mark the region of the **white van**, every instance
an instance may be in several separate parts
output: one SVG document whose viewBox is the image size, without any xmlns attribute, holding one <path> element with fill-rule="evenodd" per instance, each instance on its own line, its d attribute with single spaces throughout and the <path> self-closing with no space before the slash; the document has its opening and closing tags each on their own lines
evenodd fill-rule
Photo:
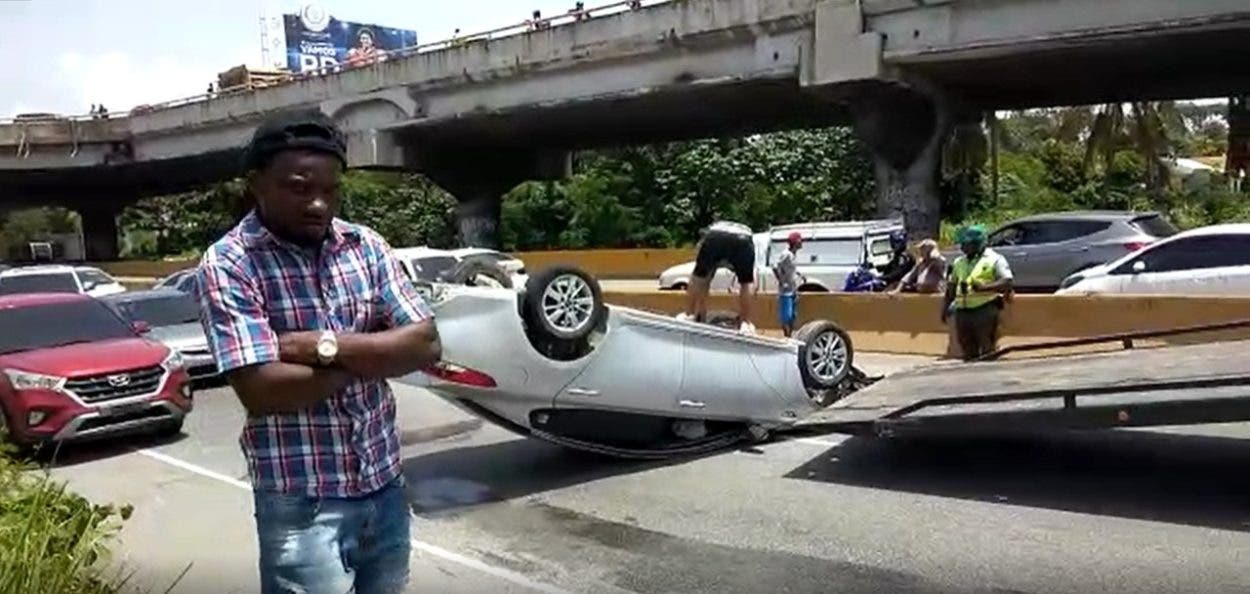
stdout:
<svg viewBox="0 0 1250 594">
<path fill-rule="evenodd" d="M 904 229 L 900 220 L 872 220 L 863 221 L 802 223 L 772 227 L 767 232 L 754 234 L 753 239 L 756 249 L 756 278 L 761 292 L 777 292 L 777 282 L 771 268 L 783 250 L 787 249 L 787 239 L 790 233 L 797 231 L 803 238 L 804 244 L 797 257 L 797 270 L 804 278 L 799 291 L 808 292 L 836 292 L 842 290 L 847 277 L 866 260 L 875 266 L 882 266 L 890 260 L 892 254 L 889 239 L 890 234 Z M 667 268 L 659 277 L 659 289 L 664 290 L 683 290 L 687 287 L 694 268 L 694 261 Z M 735 278 L 727 268 L 721 268 L 714 275 L 711 286 L 712 291 L 732 292 L 737 290 Z"/>
</svg>

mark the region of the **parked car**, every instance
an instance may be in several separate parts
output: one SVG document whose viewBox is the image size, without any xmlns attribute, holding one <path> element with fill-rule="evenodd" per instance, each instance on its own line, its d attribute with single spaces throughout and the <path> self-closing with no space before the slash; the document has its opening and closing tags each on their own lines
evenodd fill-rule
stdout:
<svg viewBox="0 0 1250 594">
<path fill-rule="evenodd" d="M 75 441 L 136 432 L 178 433 L 192 407 L 192 393 L 181 355 L 158 342 L 145 337 L 143 324 L 131 325 L 99 300 L 69 291 L 59 294 L 31 294 L 0 296 L 0 382 L 0 427 L 10 441 L 27 446 L 56 442 Z"/>
<path fill-rule="evenodd" d="M 799 290 L 803 292 L 832 292 L 841 291 L 848 276 L 866 261 L 875 266 L 884 266 L 891 258 L 889 234 L 903 228 L 901 222 L 894 220 L 867 221 L 804 223 L 772 227 L 766 232 L 753 235 L 756 252 L 756 281 L 762 292 L 776 292 L 777 283 L 771 269 L 783 251 L 788 249 L 787 239 L 790 233 L 797 231 L 802 235 L 804 243 L 796 262 L 796 269 L 804 280 Z M 659 276 L 659 289 L 664 290 L 685 290 L 693 274 L 695 262 L 688 262 L 668 268 Z M 736 278 L 727 268 L 721 268 L 712 276 L 711 291 L 736 291 Z"/>
<path fill-rule="evenodd" d="M 199 307 L 193 296 L 175 289 L 152 289 L 108 296 L 102 299 L 123 317 L 133 323 L 143 322 L 150 328 L 148 336 L 161 342 L 181 355 L 190 377 L 193 381 L 219 377 L 219 371 L 199 319 Z"/>
<path fill-rule="evenodd" d="M 489 421 L 519 433 L 577 449 L 624 457 L 657 458 L 709 451 L 789 425 L 856 388 L 866 377 L 853 366 L 853 348 L 847 333 L 830 321 L 810 321 L 791 339 L 743 334 L 733 329 L 605 304 L 597 279 L 575 268 L 559 266 L 534 273 L 525 288 L 472 287 L 436 284 L 429 288 L 444 347 L 442 362 L 426 371 L 424 383 L 433 393 Z M 421 384 L 422 378 L 409 378 L 405 381 Z"/>
<path fill-rule="evenodd" d="M 1059 294 L 1152 294 L 1175 295 L 1245 295 L 1250 293 L 1250 224 L 1227 224 L 1200 228 L 1177 234 L 1117 260 L 1073 274 L 1062 282 Z"/>
<path fill-rule="evenodd" d="M 1120 258 L 1177 233 L 1177 229 L 1158 213 L 1149 212 L 1097 211 L 1076 211 L 1035 215 L 1013 221 L 992 232 L 987 244 L 1006 259 L 1011 267 L 1017 288 L 1026 291 L 1054 292 L 1065 279 L 1073 274 Z M 950 261 L 959 254 L 954 250 L 947 256 Z"/>
<path fill-rule="evenodd" d="M 190 268 L 175 272 L 159 280 L 153 287 L 153 289 L 171 289 L 187 293 L 194 294 L 196 283 L 196 268 Z"/>
<path fill-rule="evenodd" d="M 0 295 L 8 295 L 26 293 L 81 293 L 94 297 L 98 297 L 125 292 L 126 288 L 113 278 L 98 268 L 82 266 L 56 265 L 37 265 L 12 268 L 0 272 Z"/>
</svg>

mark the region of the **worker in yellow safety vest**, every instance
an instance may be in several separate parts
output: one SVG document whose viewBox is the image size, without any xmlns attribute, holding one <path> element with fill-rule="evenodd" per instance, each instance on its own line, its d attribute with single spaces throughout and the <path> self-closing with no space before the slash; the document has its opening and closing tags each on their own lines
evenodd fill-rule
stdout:
<svg viewBox="0 0 1250 594">
<path fill-rule="evenodd" d="M 973 225 L 959 230 L 958 239 L 963 254 L 956 259 L 950 268 L 941 317 L 943 324 L 947 324 L 950 315 L 954 314 L 955 332 L 965 361 L 971 361 L 996 349 L 1000 313 L 1013 292 L 1013 275 L 1005 258 L 986 246 L 988 234 L 982 225 Z"/>
</svg>

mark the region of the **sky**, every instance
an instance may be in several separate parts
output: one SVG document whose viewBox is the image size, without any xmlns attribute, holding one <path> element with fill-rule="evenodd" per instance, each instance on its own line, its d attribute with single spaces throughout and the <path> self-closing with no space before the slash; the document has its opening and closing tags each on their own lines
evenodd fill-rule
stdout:
<svg viewBox="0 0 1250 594">
<path fill-rule="evenodd" d="M 242 64 L 261 66 L 261 17 L 297 12 L 308 0 L 0 0 L 0 22 L 5 24 L 0 39 L 0 54 L 11 58 L 0 71 L 0 118 L 31 112 L 86 114 L 92 104 L 102 103 L 113 113 L 125 112 L 134 106 L 201 94 L 220 71 Z M 447 39 L 458 27 L 465 34 L 521 23 L 537 8 L 547 17 L 568 11 L 575 0 L 323 0 L 317 3 L 331 15 L 342 20 L 415 30 L 420 44 Z M 585 3 L 591 7 L 609 3 L 591 0 Z"/>
</svg>

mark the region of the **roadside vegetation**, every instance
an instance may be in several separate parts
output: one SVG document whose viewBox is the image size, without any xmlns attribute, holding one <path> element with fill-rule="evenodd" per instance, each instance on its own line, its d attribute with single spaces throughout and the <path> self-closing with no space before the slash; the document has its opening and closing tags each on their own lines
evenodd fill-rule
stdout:
<svg viewBox="0 0 1250 594">
<path fill-rule="evenodd" d="M 736 219 L 756 227 L 808 220 L 860 219 L 877 216 L 872 162 L 848 128 L 827 128 L 584 152 L 574 156 L 573 175 L 564 180 L 520 184 L 503 200 L 501 239 L 505 250 L 671 247 L 692 245 L 699 228 L 718 218 Z M 1175 102 L 1144 102 L 1010 112 L 955 129 L 945 149 L 939 183 L 944 239 L 961 223 L 980 222 L 992 226 L 1026 214 L 1073 209 L 1119 209 L 1158 210 L 1183 228 L 1250 219 L 1244 194 L 1232 194 L 1223 175 L 1179 176 L 1169 164 L 1181 157 L 1219 164 L 1227 146 L 1226 106 Z M 121 218 L 126 258 L 196 257 L 249 207 L 239 179 L 184 194 L 146 199 L 125 210 Z M 454 199 L 420 175 L 352 171 L 344 181 L 345 216 L 378 229 L 393 245 L 455 245 Z M 0 236 L 19 243 L 43 228 L 58 230 L 74 226 L 73 216 L 60 211 L 40 210 L 12 214 Z"/>
<path fill-rule="evenodd" d="M 126 591 L 128 576 L 110 562 L 110 549 L 124 520 L 130 517 L 132 508 L 94 505 L 42 471 L 16 460 L 7 449 L 0 453 L 0 594 L 54 593 L 63 594 L 111 594 Z"/>
</svg>

